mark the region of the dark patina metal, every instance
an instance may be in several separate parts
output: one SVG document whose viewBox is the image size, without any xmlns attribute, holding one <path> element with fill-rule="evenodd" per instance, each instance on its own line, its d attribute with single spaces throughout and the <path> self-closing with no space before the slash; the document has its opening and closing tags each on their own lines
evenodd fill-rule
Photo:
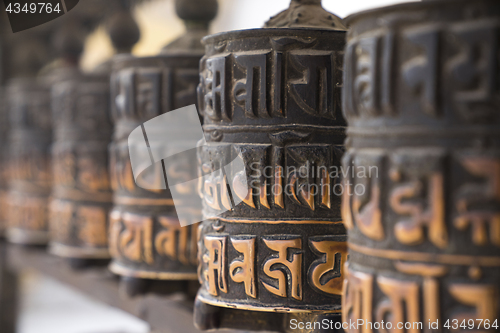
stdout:
<svg viewBox="0 0 500 333">
<path fill-rule="evenodd" d="M 50 28 L 46 27 L 36 30 L 30 30 L 16 34 L 16 38 L 4 35 L 4 45 L 9 45 L 2 52 L 3 61 L 9 64 L 2 73 L 7 85 L 3 88 L 4 94 L 5 127 L 9 132 L 3 135 L 7 142 L 3 145 L 4 163 L 2 170 L 7 192 L 5 196 L 4 211 L 6 235 L 10 241 L 25 244 L 45 244 L 48 238 L 47 229 L 47 200 L 50 189 L 50 168 L 48 152 L 51 137 L 50 116 L 50 100 L 48 83 L 42 79 L 36 79 L 37 72 L 51 59 L 48 51 Z"/>
<path fill-rule="evenodd" d="M 87 259 L 104 259 L 109 258 L 107 235 L 108 216 L 112 201 L 112 195 L 108 171 L 108 146 L 111 139 L 112 128 L 109 109 L 109 75 L 76 75 L 72 78 L 62 81 L 52 86 L 52 102 L 54 133 L 54 142 L 52 148 L 53 170 L 53 183 L 52 200 L 50 205 L 51 253 L 64 257 Z"/>
<path fill-rule="evenodd" d="M 17 79 L 11 79 L 8 89 L 8 98 L 10 123 L 9 142 L 9 193 L 8 202 L 9 208 L 7 236 L 11 242 L 42 245 L 48 242 L 48 200 L 51 190 L 52 175 L 50 149 L 52 139 L 51 108 L 51 85 L 70 79 L 79 73 L 76 69 L 83 46 L 84 37 L 100 19 L 93 10 L 101 8 L 102 1 L 91 0 L 91 6 L 73 11 L 71 17 L 65 16 L 36 28 L 14 34 L 9 41 L 9 74 Z"/>
<path fill-rule="evenodd" d="M 7 140 L 8 121 L 7 116 L 7 111 L 5 89 L 4 85 L 6 81 L 7 50 L 8 48 L 6 34 L 8 30 L 6 13 L 0 12 L 0 19 L 3 21 L 0 24 L 0 237 L 3 236 L 4 230 L 6 226 L 7 216 L 6 217 L 7 207 L 8 179 L 7 170 L 8 167 L 7 162 L 7 149 L 8 145 Z"/>
<path fill-rule="evenodd" d="M 10 121 L 9 142 L 9 162 L 8 227 L 6 234 L 10 242 L 32 245 L 42 245 L 48 242 L 48 215 L 47 209 L 51 186 L 50 157 L 51 130 L 50 109 L 50 92 L 48 83 L 34 78 L 12 79 L 7 88 Z"/>
<path fill-rule="evenodd" d="M 500 264 L 500 82 L 499 60 L 500 2 L 488 0 L 455 0 L 405 4 L 359 13 L 347 19 L 350 29 L 345 57 L 344 112 L 349 124 L 348 151 L 344 159 L 344 168 L 354 168 L 357 172 L 344 179 L 347 188 L 364 187 L 364 193 L 352 191 L 343 198 L 343 216 L 349 235 L 349 263 L 346 269 L 345 295 L 343 301 L 344 321 L 386 322 L 395 327 L 398 322 L 423 323 L 424 327 L 413 331 L 440 332 L 446 324 L 457 327 L 470 320 L 478 330 L 484 330 L 486 320 L 490 326 L 499 318 Z M 349 331 L 371 333 L 371 328 Z M 429 323 L 440 323 L 428 329 Z M 365 176 L 358 174 L 364 168 Z"/>
<path fill-rule="evenodd" d="M 132 130 L 158 115 L 194 103 L 199 57 L 191 55 L 179 56 L 160 56 L 144 58 L 123 57 L 115 60 L 112 78 L 112 98 L 115 102 L 113 113 L 115 128 L 113 142 L 110 148 L 112 185 L 114 192 L 114 205 L 111 215 L 110 238 L 110 248 L 113 259 L 110 268 L 113 273 L 129 278 L 130 284 L 128 288 L 130 293 L 143 292 L 139 289 L 135 291 L 134 284 L 146 285 L 133 279 L 168 280 L 196 280 L 196 229 L 192 227 L 181 228 L 177 219 L 172 198 L 168 190 L 161 190 L 164 180 L 162 173 L 150 185 L 160 190 L 152 191 L 141 188 L 135 182 L 131 167 L 128 143 L 128 137 Z M 165 143 L 148 141 L 151 148 Z M 166 250 L 172 246 L 173 251 Z"/>
<path fill-rule="evenodd" d="M 54 131 L 54 141 L 52 149 L 54 183 L 50 208 L 51 216 L 50 226 L 51 232 L 50 253 L 70 259 L 70 264 L 75 268 L 82 268 L 99 264 L 107 264 L 110 257 L 108 246 L 109 215 L 112 205 L 112 194 L 109 167 L 108 147 L 111 141 L 113 127 L 111 119 L 110 84 L 111 61 L 107 61 L 95 69 L 92 74 L 83 74 L 74 68 L 72 75 L 64 77 L 52 86 L 52 104 Z M 128 53 L 139 38 L 139 29 L 130 12 L 123 6 L 118 6 L 111 16 L 106 19 L 105 24 L 115 50 L 120 53 Z"/>
<path fill-rule="evenodd" d="M 8 121 L 7 116 L 6 97 L 4 91 L 4 87 L 0 85 L 0 236 L 2 236 L 7 222 L 7 205 L 8 183 L 8 174 L 7 170 L 8 168 L 7 161 L 8 153 L 7 149 L 8 145 L 7 141 L 8 137 L 7 138 Z M 0 80 L 1 83 L 1 77 Z"/>
<path fill-rule="evenodd" d="M 290 321 L 312 322 L 324 319 L 339 321 L 342 284 L 342 267 L 347 257 L 346 233 L 340 217 L 340 199 L 333 190 L 338 178 L 330 174 L 340 163 L 346 126 L 341 113 L 342 65 L 346 31 L 339 18 L 321 8 L 321 1 L 292 1 L 290 9 L 272 18 L 266 25 L 271 28 L 221 33 L 205 38 L 206 53 L 201 63 L 201 81 L 198 92 L 200 112 L 204 115 L 204 130 L 208 144 L 200 149 L 201 173 L 206 178 L 200 186 L 203 203 L 203 216 L 205 220 L 200 227 L 199 254 L 199 278 L 202 286 L 198 293 L 195 308 L 195 323 L 200 329 L 231 328 L 250 330 L 285 331 L 291 330 Z M 221 168 L 237 157 L 240 152 L 247 170 L 225 174 Z M 233 206 L 235 197 L 243 202 Z"/>
<path fill-rule="evenodd" d="M 151 180 L 151 188 L 158 188 L 157 191 L 143 189 L 136 184 L 132 173 L 127 136 L 137 127 L 149 120 L 166 112 L 196 103 L 196 87 L 199 81 L 199 62 L 204 52 L 198 37 L 207 33 L 208 23 L 215 15 L 216 1 L 176 1 L 179 13 L 186 22 L 187 33 L 163 49 L 160 56 L 140 58 L 125 56 L 115 58 L 112 79 L 113 116 L 115 123 L 113 142 L 110 149 L 112 181 L 114 193 L 114 207 L 111 213 L 110 240 L 110 248 L 113 260 L 110 266 L 111 271 L 123 277 L 123 286 L 129 295 L 148 292 L 165 293 L 184 291 L 194 294 L 197 287 L 196 265 L 197 261 L 197 226 L 181 227 L 175 211 L 181 209 L 192 209 L 196 202 L 188 203 L 185 207 L 175 206 L 169 189 L 161 190 L 165 181 L 163 172 Z M 148 133 L 148 144 L 152 150 L 170 143 L 153 140 L 154 133 Z M 154 131 L 183 131 L 171 123 L 171 128 L 155 128 Z M 188 161 L 179 160 L 178 168 L 182 177 L 182 168 L 189 169 Z"/>
</svg>

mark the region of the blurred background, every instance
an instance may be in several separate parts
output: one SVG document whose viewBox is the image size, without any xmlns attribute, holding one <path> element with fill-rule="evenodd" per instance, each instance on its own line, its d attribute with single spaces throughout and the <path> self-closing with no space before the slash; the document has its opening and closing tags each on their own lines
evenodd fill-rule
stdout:
<svg viewBox="0 0 500 333">
<path fill-rule="evenodd" d="M 25 272 L 21 281 L 22 295 L 18 329 L 18 333 L 145 333 L 151 331 L 146 323 L 126 313 L 95 301 L 55 281 L 31 272 Z M 184 28 L 182 21 L 175 14 L 173 0 L 150 0 L 135 8 L 134 14 L 141 31 L 141 40 L 133 49 L 134 55 L 143 56 L 157 54 L 163 46 L 180 35 Z M 213 33 L 231 30 L 245 29 L 262 27 L 264 23 L 271 16 L 288 7 L 290 0 L 219 0 L 219 13 L 211 28 Z M 84 70 L 91 70 L 111 56 L 114 52 L 109 39 L 103 27 L 95 30 L 87 39 L 81 64 Z M 364 10 L 409 1 L 399 0 L 352 0 L 348 1 L 332 0 L 323 0 L 323 6 L 328 10 L 342 17 Z M 89 2 L 81 0 L 78 6 L 88 6 Z"/>
<path fill-rule="evenodd" d="M 173 0 L 151 0 L 138 7 L 135 11 L 135 15 L 141 30 L 141 39 L 132 52 L 137 55 L 147 55 L 156 54 L 165 45 L 176 38 L 185 29 L 182 22 L 175 14 Z M 211 33 L 233 30 L 257 28 L 262 27 L 269 18 L 288 7 L 290 0 L 218 0 L 219 4 L 218 16 L 211 26 Z M 97 29 L 88 39 L 82 64 L 85 69 L 91 69 L 111 55 L 113 50 L 108 37 L 103 29 Z M 334 0 L 323 0 L 323 7 L 327 10 L 336 14 L 342 18 L 359 11 L 409 1 L 401 0 L 352 0 L 348 1 Z M 85 0 L 81 0 L 79 6 L 85 6 Z"/>
</svg>

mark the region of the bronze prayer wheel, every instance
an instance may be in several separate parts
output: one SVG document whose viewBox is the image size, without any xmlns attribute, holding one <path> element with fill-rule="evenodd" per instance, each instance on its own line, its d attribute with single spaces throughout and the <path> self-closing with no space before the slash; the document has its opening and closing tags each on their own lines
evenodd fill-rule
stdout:
<svg viewBox="0 0 500 333">
<path fill-rule="evenodd" d="M 49 149 L 51 138 L 49 83 L 45 79 L 37 78 L 37 73 L 50 59 L 48 50 L 51 28 L 50 24 L 38 29 L 32 29 L 15 35 L 4 33 L 11 29 L 4 26 L 8 22 L 4 12 L 0 29 L 2 33 L 0 50 L 2 58 L 0 78 L 3 93 L 1 129 L 4 142 L 0 148 L 3 164 L 0 171 L 3 184 L 1 189 L 4 195 L 2 211 L 4 222 L 5 235 L 9 241 L 29 245 L 43 245 L 48 241 L 47 222 L 47 200 L 50 193 L 51 178 Z"/>
<path fill-rule="evenodd" d="M 54 128 L 54 143 L 52 148 L 54 180 L 51 207 L 51 235 L 50 252 L 59 256 L 69 258 L 69 262 L 73 268 L 81 268 L 109 263 L 110 256 L 108 244 L 109 220 L 113 194 L 109 172 L 109 159 L 108 148 L 112 138 L 113 124 L 111 119 L 110 78 L 112 59 L 99 65 L 90 74 L 83 74 L 75 68 L 72 75 L 60 78 L 52 87 L 52 104 Z M 125 4 L 109 2 L 107 10 L 111 12 L 105 19 L 106 30 L 116 51 L 122 53 L 128 53 L 132 47 L 139 39 L 140 33 L 137 25 Z"/>
<path fill-rule="evenodd" d="M 111 140 L 112 128 L 110 116 L 110 102 L 109 75 L 80 74 L 52 85 L 52 104 L 54 131 L 54 142 L 52 148 L 53 170 L 53 183 L 52 200 L 50 204 L 51 253 L 64 257 L 82 259 L 109 259 L 107 236 L 109 211 L 112 204 L 112 195 L 108 170 L 108 146 Z"/>
<path fill-rule="evenodd" d="M 203 201 L 203 221 L 200 227 L 199 248 L 199 278 L 201 285 L 195 305 L 195 324 L 201 329 L 231 328 L 250 330 L 289 331 L 291 320 L 315 321 L 321 318 L 339 322 L 343 276 L 342 268 L 347 256 L 346 233 L 340 215 L 340 198 L 333 190 L 339 179 L 331 175 L 332 169 L 340 165 L 345 135 L 345 124 L 341 110 L 342 65 L 345 40 L 345 28 L 340 19 L 322 9 L 320 1 L 292 1 L 290 8 L 270 20 L 265 29 L 226 32 L 204 38 L 206 53 L 201 63 L 201 81 L 198 92 L 200 112 L 204 115 L 204 131 L 208 143 L 200 149 L 202 182 L 199 186 Z M 240 154 L 246 170 L 223 170 Z"/>
<path fill-rule="evenodd" d="M 31 245 L 45 245 L 48 240 L 48 200 L 51 188 L 50 152 L 51 136 L 50 97 L 49 85 L 45 82 L 32 78 L 19 78 L 10 80 L 7 89 L 9 111 L 9 169 L 8 218 L 8 227 L 6 234 L 10 242 Z"/>
<path fill-rule="evenodd" d="M 121 55 L 114 59 L 112 81 L 113 116 L 115 123 L 113 142 L 110 148 L 112 184 L 114 192 L 114 207 L 110 216 L 110 249 L 112 256 L 111 271 L 122 276 L 122 286 L 130 296 L 151 292 L 166 294 L 180 291 L 194 296 L 198 287 L 196 270 L 197 258 L 197 227 L 190 224 L 201 220 L 200 202 L 189 200 L 175 204 L 166 177 L 167 168 L 172 168 L 176 180 L 182 181 L 186 170 L 196 169 L 196 162 L 179 157 L 173 165 L 168 166 L 162 161 L 163 166 L 137 181 L 147 183 L 147 189 L 135 182 L 129 150 L 136 148 L 129 137 L 133 130 L 142 126 L 150 154 L 157 150 L 180 149 L 172 145 L 185 145 L 189 142 L 162 142 L 161 132 L 178 133 L 180 138 L 188 130 L 175 121 L 165 124 L 156 124 L 150 120 L 167 112 L 191 105 L 196 104 L 196 88 L 199 81 L 199 62 L 204 53 L 200 39 L 207 34 L 209 23 L 216 15 L 217 5 L 216 0 L 176 0 L 176 13 L 186 24 L 186 32 L 165 47 L 158 56 L 141 58 Z M 179 221 L 180 213 L 189 211 L 193 221 Z M 183 190 L 188 198 L 196 195 L 196 187 Z M 148 132 L 142 125 L 147 122 Z M 196 142 L 189 144 L 195 148 Z M 200 120 L 196 117 L 195 124 Z"/>
<path fill-rule="evenodd" d="M 140 58 L 123 56 L 115 58 L 112 79 L 113 116 L 115 124 L 113 141 L 110 148 L 112 186 L 114 191 L 114 206 L 110 216 L 110 249 L 113 260 L 110 266 L 111 271 L 130 280 L 139 279 L 170 281 L 196 281 L 196 227 L 191 226 L 185 227 L 180 226 L 169 190 L 165 189 L 165 179 L 163 173 L 155 175 L 149 179 L 151 187 L 159 190 L 149 190 L 139 187 L 134 179 L 129 155 L 128 137 L 132 131 L 145 122 L 166 112 L 194 103 L 196 99 L 195 90 L 198 80 L 198 66 L 201 55 L 180 54 Z M 148 145 L 152 149 L 161 148 L 165 143 L 149 139 Z M 130 288 L 129 293 L 142 292 Z M 150 138 L 154 137 L 154 133 L 147 133 Z M 182 288 L 171 283 L 172 288 Z M 158 128 L 154 130 L 160 131 L 165 129 Z"/>
<path fill-rule="evenodd" d="M 6 77 L 6 63 L 5 59 L 7 56 L 7 50 L 8 46 L 5 34 L 6 34 L 6 24 L 0 24 L 0 237 L 2 237 L 6 226 L 7 205 L 6 205 L 8 189 L 7 164 L 6 165 L 7 157 L 7 133 L 8 125 L 6 101 L 6 97 L 4 93 Z M 5 14 L 0 13 L 2 20 L 5 18 Z"/>
<path fill-rule="evenodd" d="M 21 33 L 19 37 L 11 40 L 9 59 L 13 75 L 17 79 L 12 79 L 7 89 L 10 121 L 9 142 L 9 195 L 8 202 L 9 208 L 7 238 L 12 242 L 30 245 L 46 245 L 49 240 L 49 199 L 52 188 L 51 148 L 52 142 L 51 91 L 52 85 L 72 78 L 77 73 L 78 61 L 83 48 L 83 40 L 88 30 L 96 20 L 91 13 L 80 12 L 70 19 L 64 18 Z"/>
<path fill-rule="evenodd" d="M 7 127 L 8 129 L 7 120 L 7 116 L 6 97 L 4 93 L 4 88 L 3 85 L 0 89 L 0 236 L 3 235 L 4 231 L 6 227 L 7 219 L 7 205 L 8 183 L 8 175 L 7 168 L 8 170 L 7 159 L 7 149 L 8 145 L 7 140 Z"/>
<path fill-rule="evenodd" d="M 345 56 L 344 111 L 349 124 L 347 152 L 343 162 L 344 168 L 356 171 L 346 172 L 345 187 L 352 189 L 343 197 L 343 216 L 349 235 L 349 262 L 346 269 L 345 295 L 343 301 L 343 320 L 356 322 L 359 318 L 372 324 L 386 322 L 385 329 L 395 331 L 397 323 L 410 323 L 410 332 L 441 332 L 471 325 L 479 332 L 498 331 L 500 302 L 500 79 L 499 62 L 500 2 L 488 0 L 469 1 L 455 0 L 403 4 L 355 14 L 346 20 L 350 28 Z M 375 328 L 368 324 L 348 332 L 375 333 Z"/>
</svg>

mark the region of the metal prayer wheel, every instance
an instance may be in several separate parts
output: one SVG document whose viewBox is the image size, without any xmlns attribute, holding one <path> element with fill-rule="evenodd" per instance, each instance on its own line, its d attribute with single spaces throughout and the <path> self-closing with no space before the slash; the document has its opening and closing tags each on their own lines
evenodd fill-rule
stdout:
<svg viewBox="0 0 500 333">
<path fill-rule="evenodd" d="M 46 245 L 49 240 L 49 199 L 52 188 L 51 148 L 52 140 L 51 93 L 51 86 L 56 83 L 67 80 L 74 77 L 83 45 L 85 34 L 98 20 L 92 11 L 100 6 L 97 1 L 89 12 L 84 10 L 75 12 L 70 20 L 66 17 L 17 34 L 15 38 L 11 38 L 9 50 L 9 66 L 12 76 L 17 77 L 11 80 L 7 88 L 10 123 L 9 140 L 9 166 L 8 225 L 7 236 L 9 241 L 29 245 Z"/>
<path fill-rule="evenodd" d="M 207 51 L 201 62 L 201 82 L 198 89 L 199 108 L 204 117 L 204 131 L 208 144 L 200 148 L 202 182 L 200 186 L 204 221 L 200 226 L 199 249 L 199 278 L 201 285 L 195 305 L 195 324 L 201 329 L 232 328 L 249 330 L 288 331 L 291 320 L 312 321 L 323 319 L 339 321 L 343 277 L 342 268 L 347 256 L 346 233 L 340 214 L 340 198 L 334 190 L 339 181 L 332 171 L 340 165 L 345 135 L 345 124 L 341 110 L 342 69 L 345 40 L 345 27 L 339 18 L 323 9 L 320 1 L 292 1 L 289 9 L 272 18 L 263 29 L 226 32 L 206 37 L 203 41 Z M 223 167 L 240 155 L 246 169 L 226 171 Z"/>
<path fill-rule="evenodd" d="M 343 162 L 344 167 L 356 171 L 347 173 L 346 186 L 352 190 L 343 197 L 343 218 L 349 234 L 349 262 L 346 268 L 345 295 L 343 301 L 343 320 L 355 322 L 359 319 L 380 325 L 383 319 L 386 330 L 395 330 L 398 322 L 409 322 L 411 327 L 408 332 L 442 332 L 469 325 L 479 332 L 497 331 L 500 305 L 500 127 L 499 54 L 500 2 L 487 0 L 469 1 L 455 0 L 403 4 L 356 14 L 345 20 L 350 26 L 345 57 L 344 112 L 349 124 L 348 149 Z M 347 331 L 368 333 L 375 332 L 375 328 L 364 325 Z M 412 324 L 421 322 L 423 327 Z"/>
<path fill-rule="evenodd" d="M 110 249 L 113 259 L 109 269 L 116 274 L 121 275 L 125 291 L 130 295 L 152 292 L 164 294 L 182 291 L 193 295 L 198 287 L 196 270 L 197 258 L 197 226 L 182 227 L 177 214 L 180 210 L 199 209 L 200 204 L 189 202 L 175 206 L 163 169 L 142 179 L 150 185 L 146 189 L 138 185 L 134 178 L 130 159 L 128 138 L 132 131 L 146 122 L 165 113 L 196 103 L 196 88 L 199 81 L 199 62 L 203 54 L 200 38 L 206 34 L 209 22 L 216 16 L 217 1 L 176 1 L 177 14 L 185 21 L 187 30 L 185 34 L 164 48 L 160 55 L 154 57 L 136 58 L 123 56 L 115 58 L 112 79 L 113 114 L 115 125 L 113 142 L 110 148 L 112 182 L 114 193 L 114 207 L 110 216 Z M 156 134 L 166 131 L 182 133 L 184 129 L 173 123 L 157 126 L 149 122 L 147 137 L 148 150 L 163 149 L 171 143 L 162 141 Z M 174 167 L 182 179 L 183 170 L 191 168 L 197 162 L 179 159 Z M 201 212 L 197 211 L 197 220 L 185 223 L 200 221 Z M 196 188 L 190 188 L 189 192 L 196 193 Z"/>
<path fill-rule="evenodd" d="M 51 134 L 50 95 L 49 85 L 45 82 L 32 78 L 18 78 L 10 81 L 7 90 L 10 120 L 9 143 L 9 190 L 7 202 L 8 206 L 8 228 L 6 232 L 7 238 L 11 242 L 29 245 L 42 245 L 47 243 L 49 237 L 48 232 L 48 202 L 51 186 L 50 153 Z"/>
<path fill-rule="evenodd" d="M 4 91 L 7 74 L 5 69 L 6 65 L 7 50 L 8 46 L 7 39 L 5 35 L 7 30 L 6 23 L 0 24 L 0 238 L 3 234 L 6 224 L 7 216 L 7 195 L 8 191 L 7 162 L 7 133 L 8 125 L 6 101 L 6 97 Z M 2 21 L 5 17 L 5 14 L 0 14 Z"/>
<path fill-rule="evenodd" d="M 53 188 L 50 206 L 51 235 L 50 252 L 59 256 L 80 259 L 109 259 L 107 235 L 108 217 L 112 202 L 112 195 L 108 170 L 108 146 L 111 140 L 112 128 L 109 109 L 110 105 L 109 75 L 80 74 L 52 85 L 52 103 L 54 130 L 54 142 L 52 148 L 53 170 Z"/>
<path fill-rule="evenodd" d="M 4 230 L 6 226 L 7 220 L 7 200 L 8 186 L 7 157 L 7 127 L 7 118 L 6 97 L 4 93 L 4 88 L 0 86 L 0 235 L 3 235 Z"/>
<path fill-rule="evenodd" d="M 43 78 L 37 78 L 37 73 L 50 59 L 48 48 L 51 26 L 47 25 L 42 28 L 27 31 L 16 34 L 16 38 L 3 38 L 4 46 L 9 45 L 2 52 L 5 60 L 9 64 L 5 68 L 9 78 L 3 89 L 4 97 L 5 126 L 8 132 L 4 133 L 7 143 L 3 147 L 5 165 L 2 169 L 3 177 L 7 183 L 7 192 L 5 198 L 5 235 L 10 242 L 19 243 L 27 245 L 45 245 L 48 239 L 47 222 L 47 201 L 50 194 L 51 179 L 49 146 L 51 141 L 50 90 L 49 82 Z"/>
<path fill-rule="evenodd" d="M 115 59 L 112 80 L 113 117 L 115 122 L 115 132 L 110 149 L 112 185 L 114 192 L 114 206 L 110 216 L 110 249 L 113 259 L 109 269 L 116 274 L 122 276 L 131 283 L 127 286 L 129 294 L 141 293 L 154 285 L 151 280 L 149 285 L 136 279 L 168 281 L 179 281 L 179 283 L 162 284 L 161 289 L 176 290 L 184 288 L 185 281 L 196 280 L 196 228 L 192 226 L 186 227 L 180 226 L 169 190 L 165 188 L 165 180 L 163 173 L 153 175 L 149 181 L 153 190 L 149 190 L 139 187 L 134 179 L 129 151 L 128 138 L 131 132 L 145 122 L 164 113 L 194 103 L 196 99 L 195 88 L 198 81 L 198 65 L 200 56 L 184 54 L 175 56 L 165 55 L 144 58 L 124 57 Z M 153 150 L 164 145 L 162 141 L 149 140 L 148 144 Z M 146 134 L 153 139 L 154 132 Z M 161 131 L 162 127 L 154 130 Z"/>
<path fill-rule="evenodd" d="M 52 85 L 52 103 L 54 130 L 54 141 L 52 149 L 54 182 L 50 210 L 51 214 L 50 221 L 51 237 L 50 252 L 56 255 L 68 258 L 72 268 L 83 268 L 100 264 L 108 264 L 110 257 L 108 246 L 109 214 L 112 207 L 112 192 L 109 171 L 109 160 L 108 147 L 111 142 L 113 127 L 111 116 L 110 85 L 111 59 L 100 65 L 89 74 L 83 74 L 77 69 L 73 67 L 71 76 L 67 74 Z M 127 53 L 138 40 L 140 33 L 137 25 L 124 4 L 110 2 L 108 10 L 115 8 L 112 15 L 106 18 L 106 28 L 116 52 Z"/>
</svg>

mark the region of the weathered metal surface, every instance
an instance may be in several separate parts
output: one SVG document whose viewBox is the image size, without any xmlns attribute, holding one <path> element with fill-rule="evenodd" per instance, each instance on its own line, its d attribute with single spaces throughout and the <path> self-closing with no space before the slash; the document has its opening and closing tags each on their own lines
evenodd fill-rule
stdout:
<svg viewBox="0 0 500 333">
<path fill-rule="evenodd" d="M 200 202 L 190 201 L 174 205 L 164 172 L 149 179 L 151 187 L 160 189 L 165 185 L 167 190 L 147 190 L 138 186 L 133 178 L 127 140 L 132 130 L 153 118 L 167 112 L 196 103 L 196 88 L 199 81 L 199 62 L 203 54 L 200 38 L 206 35 L 209 23 L 215 16 L 217 9 L 217 1 L 176 0 L 176 12 L 186 25 L 186 32 L 164 48 L 159 56 L 146 58 L 116 57 L 114 66 L 112 99 L 116 102 L 114 106 L 115 130 L 114 141 L 110 150 L 115 196 L 115 206 L 111 214 L 110 246 L 113 258 L 110 268 L 114 273 L 123 276 L 123 287 L 130 296 L 151 291 L 162 294 L 183 291 L 193 296 L 198 286 L 196 281 L 197 247 L 197 226 L 181 227 L 177 212 L 190 211 L 197 221 L 201 220 Z M 171 166 L 182 180 L 186 171 L 192 169 L 196 161 L 179 159 Z M 165 126 L 153 126 L 152 132 L 178 133 L 181 138 L 185 129 L 173 122 Z M 147 132 L 149 149 L 165 149 L 173 143 L 153 139 L 156 134 Z M 186 195 L 196 194 L 196 188 L 188 188 Z M 190 148 L 196 145 L 185 142 Z M 186 225 L 194 221 L 184 221 Z M 170 281 L 165 283 L 157 280 Z"/>
<path fill-rule="evenodd" d="M 6 229 L 7 217 L 7 196 L 8 190 L 7 153 L 7 149 L 8 145 L 7 140 L 7 131 L 8 127 L 7 122 L 7 114 L 6 97 L 4 93 L 3 85 L 0 89 L 0 236 L 3 235 L 5 227 Z"/>
<path fill-rule="evenodd" d="M 8 173 L 9 183 L 8 206 L 8 223 L 7 236 L 9 241 L 17 243 L 39 245 L 48 243 L 48 214 L 47 209 L 51 186 L 50 154 L 51 132 L 50 101 L 50 91 L 47 83 L 31 78 L 29 79 L 13 79 L 9 84 L 7 90 L 10 120 L 9 143 L 9 164 Z"/>
<path fill-rule="evenodd" d="M 291 317 L 314 320 L 322 316 L 335 320 L 339 318 L 342 283 L 342 268 L 347 254 L 345 229 L 340 216 L 340 198 L 333 191 L 338 178 L 330 176 L 333 168 L 340 166 L 346 125 L 341 113 L 342 62 L 346 31 L 336 31 L 330 23 L 328 29 L 261 29 L 221 33 L 205 38 L 206 53 L 201 63 L 201 81 L 198 92 L 200 112 L 204 115 L 204 128 L 208 144 L 200 149 L 201 173 L 208 178 L 200 186 L 203 202 L 204 221 L 200 227 L 199 254 L 199 278 L 202 286 L 198 293 L 195 311 L 195 323 L 200 329 L 235 328 L 250 330 L 288 330 Z M 225 174 L 221 167 L 229 164 L 240 152 L 247 170 Z M 234 198 L 243 201 L 233 206 Z M 229 195 L 228 188 L 235 189 Z"/>
<path fill-rule="evenodd" d="M 108 217 L 112 202 L 112 195 L 108 170 L 108 146 L 111 140 L 112 126 L 110 115 L 110 102 L 109 75 L 85 75 L 81 74 L 52 85 L 52 110 L 54 134 L 54 141 L 52 146 L 53 182 L 52 199 L 50 205 L 50 225 L 51 237 L 50 252 L 63 257 L 89 259 L 102 259 L 109 258 L 108 245 Z"/>
<path fill-rule="evenodd" d="M 0 11 L 0 21 L 1 19 L 0 28 L 0 237 L 3 236 L 4 230 L 6 226 L 6 214 L 7 208 L 6 204 L 8 187 L 7 174 L 6 170 L 7 168 L 7 132 L 8 127 L 7 122 L 7 114 L 6 97 L 4 92 L 5 86 L 5 82 L 7 78 L 7 73 L 6 69 L 7 65 L 7 50 L 8 48 L 6 34 L 8 27 L 6 23 L 7 19 L 6 13 L 4 11 Z"/>
<path fill-rule="evenodd" d="M 181 229 L 169 190 L 161 190 L 165 181 L 163 173 L 150 180 L 151 187 L 160 189 L 156 191 L 143 189 L 136 184 L 131 167 L 128 143 L 128 137 L 132 130 L 149 120 L 166 112 L 195 103 L 195 88 L 198 81 L 198 67 L 200 55 L 167 55 L 143 58 L 124 56 L 115 59 L 112 83 L 113 116 L 115 123 L 115 129 L 113 142 L 110 148 L 112 185 L 114 192 L 114 205 L 111 215 L 110 238 L 110 249 L 113 259 L 110 268 L 116 274 L 131 278 L 158 280 L 196 280 L 196 227 L 190 226 Z M 148 143 L 152 149 L 169 144 L 150 139 Z M 148 133 L 148 137 L 153 138 L 155 133 Z M 161 131 L 166 129 L 156 128 Z"/>
<path fill-rule="evenodd" d="M 487 0 L 457 1 L 431 1 L 393 6 L 354 15 L 346 20 L 350 27 L 345 57 L 344 112 L 349 124 L 348 151 L 344 159 L 344 167 L 365 168 L 366 176 L 349 174 L 345 181 L 354 186 L 360 185 L 366 189 L 362 194 L 354 192 L 343 197 L 343 216 L 349 235 L 349 260 L 343 305 L 344 320 L 392 323 L 393 330 L 398 322 L 423 322 L 424 328 L 414 328 L 411 332 L 442 332 L 446 323 L 452 327 L 473 321 L 475 330 L 484 331 L 484 326 L 477 319 L 492 323 L 499 318 L 500 300 L 500 119 L 499 60 L 500 2 Z M 430 329 L 428 324 L 438 321 L 439 329 Z M 349 332 L 373 332 L 369 327 Z"/>
<path fill-rule="evenodd" d="M 111 59 L 98 66 L 91 74 L 81 74 L 75 62 L 72 68 L 67 68 L 55 78 L 52 88 L 52 103 L 54 130 L 54 143 L 52 148 L 54 181 L 51 206 L 51 238 L 50 253 L 69 258 L 72 268 L 83 268 L 100 264 L 107 264 L 110 257 L 108 246 L 109 216 L 112 205 L 112 192 L 109 171 L 109 160 L 108 147 L 111 142 L 113 127 L 111 116 L 110 85 Z M 139 39 L 140 31 L 125 3 L 117 1 L 108 3 L 114 10 L 105 21 L 106 28 L 116 52 L 128 53 Z"/>
</svg>

